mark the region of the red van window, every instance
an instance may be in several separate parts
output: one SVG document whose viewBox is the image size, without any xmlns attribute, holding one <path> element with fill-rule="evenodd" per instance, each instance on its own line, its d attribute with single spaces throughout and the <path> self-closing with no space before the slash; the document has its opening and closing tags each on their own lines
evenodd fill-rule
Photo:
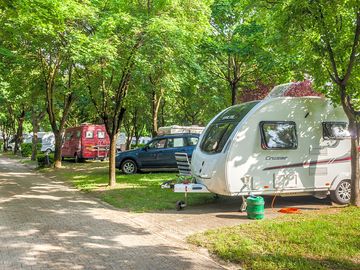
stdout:
<svg viewBox="0 0 360 270">
<path fill-rule="evenodd" d="M 65 140 L 67 140 L 67 141 L 71 139 L 72 135 L 72 132 L 68 132 L 67 134 L 66 132 Z"/>
<path fill-rule="evenodd" d="M 80 138 L 81 134 L 80 130 L 79 132 L 78 130 L 76 133 L 76 138 Z"/>
<path fill-rule="evenodd" d="M 103 131 L 98 131 L 97 134 L 99 139 L 101 139 L 105 138 L 105 132 Z"/>
<path fill-rule="evenodd" d="M 93 138 L 93 131 L 86 131 L 85 138 Z"/>
</svg>

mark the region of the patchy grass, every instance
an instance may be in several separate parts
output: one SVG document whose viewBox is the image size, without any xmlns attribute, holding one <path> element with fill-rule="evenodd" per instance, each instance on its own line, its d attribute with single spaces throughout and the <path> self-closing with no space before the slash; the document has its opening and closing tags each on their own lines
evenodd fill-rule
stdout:
<svg viewBox="0 0 360 270">
<path fill-rule="evenodd" d="M 360 209 L 349 207 L 341 209 L 332 209 L 326 213 L 313 212 L 289 216 L 283 216 L 273 220 L 265 220 L 239 226 L 208 231 L 204 233 L 194 235 L 188 238 L 188 242 L 204 247 L 222 259 L 237 263 L 244 269 L 325 269 L 360 269 Z"/>
<path fill-rule="evenodd" d="M 12 159 L 20 159 L 22 158 L 21 155 L 13 155 L 15 154 L 11 151 L 7 151 L 9 152 L 1 152 L 0 155 L 4 156 L 5 157 Z"/>
<path fill-rule="evenodd" d="M 9 151 L 10 152 L 1 152 L 0 155 L 11 159 L 16 159 L 20 161 L 20 163 L 28 165 L 35 168 L 37 165 L 37 161 L 33 161 L 28 157 L 23 157 L 20 155 L 14 155 L 13 152 Z"/>
<path fill-rule="evenodd" d="M 120 208 L 124 208 L 136 212 L 144 212 L 171 209 L 175 209 L 175 205 L 176 201 L 184 199 L 184 194 L 175 193 L 170 190 L 160 188 L 160 184 L 168 180 L 176 178 L 176 173 L 146 173 L 130 175 L 125 175 L 117 171 L 117 183 L 116 187 L 112 188 L 107 187 L 108 181 L 108 162 L 89 162 L 76 164 L 68 162 L 63 162 L 64 168 L 56 170 L 50 168 L 39 170 L 57 177 L 65 181 L 70 181 L 76 187 L 81 190 L 89 192 L 97 196 L 101 199 L 114 206 Z M 189 205 L 193 205 L 205 203 L 210 201 L 214 198 L 212 194 L 189 194 L 188 201 Z"/>
</svg>

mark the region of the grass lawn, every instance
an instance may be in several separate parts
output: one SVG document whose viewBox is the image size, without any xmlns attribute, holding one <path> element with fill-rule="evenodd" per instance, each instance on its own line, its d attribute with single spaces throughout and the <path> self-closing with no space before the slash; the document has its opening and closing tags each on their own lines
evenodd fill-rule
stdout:
<svg viewBox="0 0 360 270">
<path fill-rule="evenodd" d="M 209 251 L 222 259 L 237 263 L 244 269 L 325 269 L 360 269 L 360 209 L 349 207 L 341 209 L 329 209 L 325 212 L 315 211 L 296 215 L 282 216 L 273 220 L 264 220 L 234 227 L 212 230 L 189 237 L 188 241 L 199 246 L 206 247 Z"/>
<path fill-rule="evenodd" d="M 159 188 L 162 182 L 176 178 L 176 173 L 145 173 L 130 175 L 124 175 L 117 169 L 117 183 L 116 187 L 111 189 L 107 187 L 108 179 L 108 163 L 104 162 L 93 162 L 79 163 L 63 162 L 64 168 L 58 170 L 50 169 L 43 169 L 40 171 L 53 175 L 65 181 L 71 181 L 75 187 L 81 190 L 89 192 L 97 196 L 101 199 L 116 207 L 130 210 L 136 212 L 143 212 L 170 209 L 175 209 L 175 205 L 176 201 L 184 199 L 184 194 L 175 193 L 170 190 Z M 213 200 L 213 194 L 189 194 L 188 201 L 189 205 L 193 205 L 205 203 Z"/>
</svg>

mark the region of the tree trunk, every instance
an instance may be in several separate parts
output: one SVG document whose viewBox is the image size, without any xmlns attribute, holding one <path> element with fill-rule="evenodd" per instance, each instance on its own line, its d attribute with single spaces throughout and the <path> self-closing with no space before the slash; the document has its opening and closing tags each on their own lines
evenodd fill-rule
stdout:
<svg viewBox="0 0 360 270">
<path fill-rule="evenodd" d="M 157 136 L 158 128 L 158 118 L 160 106 L 163 95 L 163 91 L 160 91 L 160 93 L 158 96 L 155 90 L 153 90 L 152 97 L 152 118 L 153 116 L 152 123 L 153 127 L 152 132 L 153 137 Z"/>
<path fill-rule="evenodd" d="M 237 83 L 233 82 L 230 82 L 231 94 L 231 105 L 233 105 L 237 104 L 237 90 L 238 86 L 237 88 Z"/>
<path fill-rule="evenodd" d="M 352 135 L 351 140 L 351 202 L 350 200 L 352 206 L 353 205 L 360 207 L 360 185 L 359 178 L 360 180 L 359 161 L 359 145 L 357 125 L 356 121 L 352 118 L 353 119 L 349 119 L 349 129 Z"/>
<path fill-rule="evenodd" d="M 3 147 L 3 151 L 6 152 L 8 151 L 8 143 L 9 137 L 8 139 L 7 131 L 5 131 L 6 127 L 5 129 L 5 125 L 2 125 L 1 127 L 2 131 Z"/>
<path fill-rule="evenodd" d="M 31 160 L 35 161 L 36 160 L 37 152 L 38 136 L 38 125 L 33 125 L 33 129 L 32 146 L 32 151 Z"/>
<path fill-rule="evenodd" d="M 110 138 L 110 147 L 109 166 L 109 185 L 110 187 L 114 187 L 116 184 L 116 164 L 115 160 L 116 154 L 116 145 L 117 135 L 111 135 Z"/>
<path fill-rule="evenodd" d="M 130 150 L 131 148 L 132 136 L 132 132 L 129 132 L 127 137 L 126 140 L 126 144 L 125 146 L 126 150 Z"/>
<path fill-rule="evenodd" d="M 25 119 L 25 112 L 26 111 L 22 110 L 20 116 L 17 121 L 18 121 L 18 126 L 17 131 L 15 137 L 15 145 L 13 151 L 15 155 L 17 154 L 20 148 L 20 145 L 22 141 L 23 133 L 23 123 Z"/>
<path fill-rule="evenodd" d="M 62 132 L 58 131 L 56 131 L 55 133 L 54 131 L 55 141 L 55 145 L 54 162 L 54 167 L 57 168 L 61 168 L 62 162 Z"/>
<path fill-rule="evenodd" d="M 152 136 L 155 137 L 157 136 L 158 128 L 158 117 L 157 113 L 154 112 L 153 114 L 152 125 L 153 123 Z"/>
<path fill-rule="evenodd" d="M 37 152 L 38 136 L 38 132 L 40 128 L 40 121 L 44 118 L 45 114 L 45 112 L 40 112 L 39 114 L 34 110 L 32 110 L 31 113 L 31 119 L 33 131 L 32 144 L 32 151 L 31 160 L 36 160 Z"/>
</svg>

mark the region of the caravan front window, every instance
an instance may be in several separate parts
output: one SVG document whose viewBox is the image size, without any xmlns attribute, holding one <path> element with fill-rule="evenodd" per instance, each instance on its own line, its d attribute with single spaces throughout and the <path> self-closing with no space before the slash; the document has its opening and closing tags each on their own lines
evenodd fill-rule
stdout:
<svg viewBox="0 0 360 270">
<path fill-rule="evenodd" d="M 269 121 L 260 122 L 260 127 L 262 142 L 262 149 L 297 149 L 297 143 L 296 126 L 295 122 L 289 121 L 275 121 L 277 122 Z"/>
<path fill-rule="evenodd" d="M 237 125 L 254 106 L 260 102 L 258 101 L 254 101 L 231 107 L 218 116 L 214 121 L 207 129 L 204 136 L 200 146 L 201 150 L 208 153 L 218 153 L 222 151 L 227 141 Z"/>
</svg>

